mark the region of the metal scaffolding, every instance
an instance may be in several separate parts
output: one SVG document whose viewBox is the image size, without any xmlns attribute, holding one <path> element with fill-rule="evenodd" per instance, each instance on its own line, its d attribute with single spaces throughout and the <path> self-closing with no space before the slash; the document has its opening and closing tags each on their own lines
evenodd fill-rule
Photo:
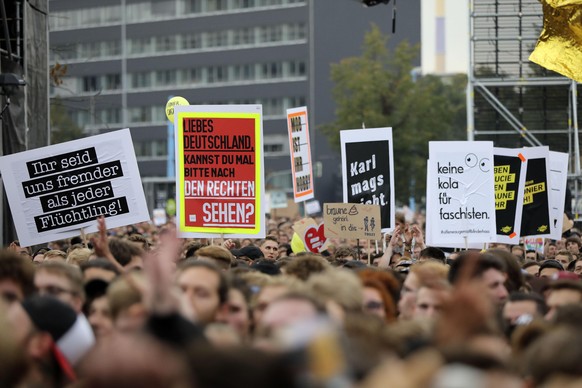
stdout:
<svg viewBox="0 0 582 388">
<path fill-rule="evenodd" d="M 470 42 L 467 96 L 467 128 L 469 140 L 493 140 L 498 147 L 515 147 L 548 145 L 552 151 L 569 152 L 569 183 L 574 200 L 573 211 L 576 220 L 581 216 L 582 188 L 578 126 L 578 98 L 576 82 L 532 63 L 527 59 L 535 46 L 543 25 L 542 6 L 538 0 L 470 0 L 469 25 Z"/>
</svg>

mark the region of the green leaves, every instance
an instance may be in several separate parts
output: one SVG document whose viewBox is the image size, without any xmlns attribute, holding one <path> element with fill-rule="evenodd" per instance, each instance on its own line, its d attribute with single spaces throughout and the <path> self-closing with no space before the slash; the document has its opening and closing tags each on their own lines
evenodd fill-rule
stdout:
<svg viewBox="0 0 582 388">
<path fill-rule="evenodd" d="M 431 75 L 413 78 L 414 61 L 419 51 L 419 45 L 410 46 L 407 42 L 400 43 L 392 54 L 387 49 L 388 37 L 383 34 L 375 25 L 365 37 L 361 57 L 347 58 L 336 64 L 332 64 L 331 77 L 335 84 L 333 94 L 336 105 L 336 120 L 321 129 L 328 137 L 331 144 L 339 148 L 339 130 L 361 128 L 364 123 L 366 128 L 385 127 L 393 127 L 396 197 L 399 202 L 406 203 L 412 195 L 418 200 L 424 197 L 426 182 L 426 160 L 428 156 L 428 140 L 462 140 L 466 138 L 466 122 L 465 95 L 466 79 L 465 75 L 456 75 L 445 78 Z"/>
</svg>

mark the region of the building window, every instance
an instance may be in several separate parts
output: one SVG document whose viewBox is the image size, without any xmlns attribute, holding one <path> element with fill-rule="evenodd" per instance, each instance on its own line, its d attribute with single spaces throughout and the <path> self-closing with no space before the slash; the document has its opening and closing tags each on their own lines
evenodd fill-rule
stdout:
<svg viewBox="0 0 582 388">
<path fill-rule="evenodd" d="M 174 51 L 176 50 L 176 37 L 173 35 L 169 36 L 160 36 L 155 38 L 155 49 L 157 52 Z"/>
<path fill-rule="evenodd" d="M 161 86 L 168 86 L 175 85 L 176 83 L 176 74 L 177 74 L 176 70 L 161 70 L 156 72 L 156 85 Z"/>
<path fill-rule="evenodd" d="M 136 73 L 132 73 L 131 76 L 131 88 L 142 88 L 151 87 L 152 82 L 151 81 L 151 73 L 149 72 L 140 72 Z"/>
<path fill-rule="evenodd" d="M 116 90 L 121 88 L 121 75 L 119 74 L 107 74 L 109 75 L 105 75 L 103 89 L 106 90 Z"/>
<path fill-rule="evenodd" d="M 85 76 L 84 78 L 83 76 L 82 88 L 82 92 L 87 92 L 96 91 L 100 89 L 100 85 L 99 78 L 96 76 Z"/>
<path fill-rule="evenodd" d="M 181 36 L 182 48 L 182 49 L 186 50 L 193 49 L 198 49 L 202 47 L 202 43 L 201 34 L 197 33 L 190 33 L 192 34 L 183 35 Z"/>
</svg>

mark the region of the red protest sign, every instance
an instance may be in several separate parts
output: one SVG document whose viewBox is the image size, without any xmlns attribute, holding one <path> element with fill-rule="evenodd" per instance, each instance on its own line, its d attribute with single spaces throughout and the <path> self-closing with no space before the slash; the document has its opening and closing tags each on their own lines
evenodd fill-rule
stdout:
<svg viewBox="0 0 582 388">
<path fill-rule="evenodd" d="M 252 236 L 259 237 L 264 235 L 263 214 L 261 207 L 261 198 L 263 193 L 262 133 L 261 106 L 188 106 L 177 109 L 175 121 L 176 129 L 177 193 L 179 234 L 184 237 L 200 237 L 216 234 L 223 234 L 231 236 Z"/>
</svg>

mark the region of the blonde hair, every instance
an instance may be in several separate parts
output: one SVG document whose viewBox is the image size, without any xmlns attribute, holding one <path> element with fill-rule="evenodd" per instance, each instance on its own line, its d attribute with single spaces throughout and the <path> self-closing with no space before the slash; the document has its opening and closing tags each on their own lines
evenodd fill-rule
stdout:
<svg viewBox="0 0 582 388">
<path fill-rule="evenodd" d="M 68 254 L 66 262 L 69 264 L 77 266 L 88 261 L 90 256 L 91 256 L 92 252 L 90 249 L 86 248 L 78 248 L 73 250 Z"/>
<path fill-rule="evenodd" d="M 353 272 L 342 269 L 332 269 L 322 273 L 313 275 L 307 280 L 306 284 L 309 291 L 310 291 L 325 304 L 326 300 L 331 300 L 337 303 L 346 311 L 361 311 L 363 300 L 363 289 L 361 281 Z"/>
</svg>

